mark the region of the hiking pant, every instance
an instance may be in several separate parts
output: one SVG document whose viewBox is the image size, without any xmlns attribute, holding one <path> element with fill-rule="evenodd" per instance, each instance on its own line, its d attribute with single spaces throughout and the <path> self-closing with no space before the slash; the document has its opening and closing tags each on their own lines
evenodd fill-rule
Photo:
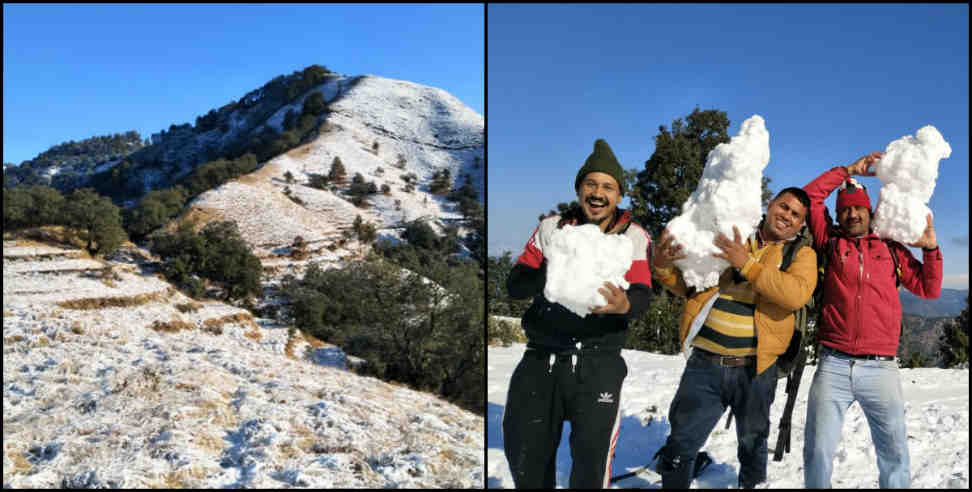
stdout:
<svg viewBox="0 0 972 492">
<path fill-rule="evenodd" d="M 619 396 L 627 368 L 619 350 L 554 355 L 533 349 L 528 349 L 511 376 L 503 422 L 503 439 L 506 456 L 516 488 L 555 488 L 556 456 L 565 419 L 571 422 L 570 445 L 572 464 L 569 482 L 569 488 L 608 488 L 614 448 L 617 440 L 620 418 Z"/>
<path fill-rule="evenodd" d="M 880 488 L 910 488 L 910 459 L 908 447 L 903 394 L 896 360 L 886 361 L 857 359 L 833 352 L 823 346 L 808 397 L 805 431 L 804 458 L 805 487 L 810 488 L 830 488 L 833 460 L 839 443 L 845 412 L 855 400 L 859 403 L 869 425 L 878 465 Z"/>
<path fill-rule="evenodd" d="M 751 488 L 767 479 L 767 441 L 770 426 L 769 412 L 776 393 L 777 371 L 775 363 L 757 377 L 755 363 L 738 367 L 723 367 L 717 362 L 705 357 L 696 348 L 688 360 L 669 412 L 671 431 L 661 452 L 657 469 L 662 476 L 662 487 L 688 489 L 692 481 L 696 456 L 728 406 L 733 409 L 737 438 L 737 457 L 740 463 L 738 482 L 739 488 Z"/>
</svg>

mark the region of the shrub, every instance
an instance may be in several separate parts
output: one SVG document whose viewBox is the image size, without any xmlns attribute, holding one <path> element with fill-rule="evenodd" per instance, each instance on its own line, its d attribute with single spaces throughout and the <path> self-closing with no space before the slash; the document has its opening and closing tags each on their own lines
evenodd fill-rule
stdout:
<svg viewBox="0 0 972 492">
<path fill-rule="evenodd" d="M 381 192 L 386 195 L 390 195 L 391 189 L 389 185 L 387 184 L 382 184 L 381 187 Z M 396 202 L 396 209 L 400 209 L 400 200 Z"/>
<path fill-rule="evenodd" d="M 487 321 L 487 343 L 490 345 L 500 345 L 504 347 L 508 347 L 513 343 L 525 343 L 525 339 L 520 328 L 513 323 L 507 320 L 501 320 L 491 317 Z"/>
<path fill-rule="evenodd" d="M 320 91 L 315 91 L 306 98 L 303 105 L 302 113 L 317 116 L 324 112 L 326 105 L 323 96 Z"/>
<path fill-rule="evenodd" d="M 249 295 L 260 295 L 262 290 L 260 279 L 262 275 L 262 265 L 241 237 L 235 222 L 229 221 L 211 222 L 198 234 L 193 231 L 191 224 L 182 223 L 175 234 L 163 234 L 153 239 L 151 246 L 152 252 L 164 258 L 162 272 L 169 280 L 188 289 L 196 297 L 202 293 L 202 282 L 196 277 L 202 277 L 220 283 L 225 290 L 227 299 L 243 298 Z"/>
<path fill-rule="evenodd" d="M 327 175 L 313 173 L 308 175 L 308 186 L 319 189 L 323 190 L 327 190 L 330 179 Z"/>
<path fill-rule="evenodd" d="M 286 281 L 282 290 L 292 300 L 297 327 L 316 337 L 340 345 L 346 352 L 368 360 L 366 371 L 382 379 L 403 382 L 421 390 L 431 390 L 460 405 L 483 414 L 485 410 L 484 391 L 484 342 L 482 334 L 483 299 L 482 284 L 471 265 L 450 266 L 440 261 L 422 274 L 439 283 L 426 282 L 419 274 L 402 270 L 387 261 L 372 257 L 352 262 L 343 268 L 334 268 L 324 271 L 314 264 L 309 267 L 303 279 Z"/>
<path fill-rule="evenodd" d="M 379 144 L 378 140 L 375 140 L 372 146 L 372 150 L 375 155 L 378 155 L 379 149 Z"/>
<path fill-rule="evenodd" d="M 400 154 L 397 155 L 397 160 L 395 166 L 399 168 L 400 169 L 404 169 L 406 164 L 406 160 L 404 155 L 400 153 Z"/>
</svg>

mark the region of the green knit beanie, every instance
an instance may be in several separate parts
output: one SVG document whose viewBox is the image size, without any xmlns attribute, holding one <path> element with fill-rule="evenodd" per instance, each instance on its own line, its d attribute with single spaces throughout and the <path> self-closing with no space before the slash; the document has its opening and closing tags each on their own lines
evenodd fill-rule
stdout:
<svg viewBox="0 0 972 492">
<path fill-rule="evenodd" d="M 623 196 L 625 192 L 624 180 L 624 176 L 622 168 L 612 151 L 604 139 L 597 139 L 594 144 L 594 149 L 591 155 L 587 159 L 577 175 L 575 181 L 575 191 L 579 190 L 582 179 L 589 173 L 594 172 L 603 172 L 613 177 L 618 182 L 620 194 Z"/>
</svg>

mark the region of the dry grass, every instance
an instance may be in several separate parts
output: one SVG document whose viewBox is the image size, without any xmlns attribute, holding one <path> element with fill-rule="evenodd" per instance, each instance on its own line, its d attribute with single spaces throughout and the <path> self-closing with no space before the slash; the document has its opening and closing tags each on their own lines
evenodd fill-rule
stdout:
<svg viewBox="0 0 972 492">
<path fill-rule="evenodd" d="M 196 327 L 195 326 L 180 319 L 174 318 L 171 321 L 165 322 L 158 320 L 154 321 L 150 327 L 156 331 L 174 333 L 184 330 L 190 330 Z"/>
<path fill-rule="evenodd" d="M 177 310 L 183 313 L 193 313 L 199 311 L 204 306 L 200 303 L 196 302 L 190 302 L 186 303 L 182 303 L 175 306 Z"/>
<path fill-rule="evenodd" d="M 7 452 L 7 456 L 13 464 L 13 468 L 9 470 L 4 466 L 4 480 L 6 483 L 6 478 L 9 471 L 12 474 L 29 474 L 33 467 L 33 466 L 23 455 L 23 451 L 11 449 Z"/>
<path fill-rule="evenodd" d="M 222 326 L 228 323 L 236 323 L 249 325 L 254 330 L 258 329 L 253 319 L 252 314 L 248 313 L 236 313 L 238 314 L 228 315 L 218 318 L 208 319 L 203 322 L 203 330 L 218 335 L 222 334 Z"/>
<path fill-rule="evenodd" d="M 294 349 L 299 337 L 301 336 L 301 332 L 295 330 L 289 335 L 284 350 L 286 356 L 292 359 L 296 359 L 296 356 L 294 354 Z"/>
<path fill-rule="evenodd" d="M 310 154 L 313 149 L 313 146 L 309 144 L 305 144 L 294 148 L 284 154 L 294 159 L 301 159 L 305 157 Z"/>
<path fill-rule="evenodd" d="M 68 309 L 85 310 L 103 309 L 113 307 L 128 307 L 135 306 L 166 299 L 172 295 L 172 289 L 167 289 L 166 291 L 141 294 L 134 296 L 123 296 L 91 298 L 78 299 L 58 302 L 57 306 Z"/>
<path fill-rule="evenodd" d="M 201 433 L 196 435 L 194 442 L 197 446 L 205 450 L 211 451 L 213 453 L 220 453 L 224 447 L 225 441 L 222 439 L 207 433 Z"/>
<path fill-rule="evenodd" d="M 14 335 L 10 337 L 4 337 L 3 340 L 3 345 L 13 344 L 18 343 L 24 340 L 26 338 L 21 335 Z"/>
<path fill-rule="evenodd" d="M 71 325 L 71 329 L 72 333 L 79 335 L 83 335 L 85 332 L 81 322 L 77 320 Z"/>
<path fill-rule="evenodd" d="M 310 346 L 316 349 L 318 348 L 322 348 L 326 347 L 326 344 L 310 334 L 303 334 L 304 339 L 310 344 Z"/>
<path fill-rule="evenodd" d="M 255 341 L 258 341 L 262 339 L 262 333 L 256 330 L 252 330 L 245 333 L 244 332 L 244 336 L 251 339 Z"/>
</svg>

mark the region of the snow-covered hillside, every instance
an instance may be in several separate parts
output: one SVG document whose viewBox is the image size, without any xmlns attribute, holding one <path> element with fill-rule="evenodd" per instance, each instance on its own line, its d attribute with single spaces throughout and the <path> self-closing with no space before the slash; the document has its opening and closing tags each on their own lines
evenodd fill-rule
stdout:
<svg viewBox="0 0 972 492">
<path fill-rule="evenodd" d="M 398 237 L 398 232 L 388 227 L 427 216 L 435 228 L 461 217 L 454 203 L 430 193 L 427 188 L 436 170 L 449 169 L 453 184 L 461 184 L 460 174 L 467 173 L 482 200 L 485 173 L 484 156 L 484 118 L 442 89 L 370 75 L 361 77 L 350 89 L 344 77 L 333 78 L 310 91 L 293 104 L 280 109 L 266 121 L 275 128 L 289 109 L 300 109 L 301 101 L 315 91 L 322 93 L 329 104 L 326 120 L 317 138 L 270 160 L 256 171 L 201 195 L 189 204 L 190 209 L 202 210 L 205 220 L 234 220 L 239 224 L 244 239 L 257 249 L 257 256 L 270 256 L 274 248 L 289 246 L 296 236 L 302 236 L 307 242 L 337 242 L 341 231 L 349 228 L 357 216 L 376 224 L 381 234 Z M 379 189 L 387 184 L 391 191 L 368 196 L 366 209 L 355 207 L 343 190 L 321 190 L 308 186 L 309 174 L 328 174 L 335 158 L 339 158 L 346 169 L 348 182 L 357 172 Z M 419 185 L 413 191 L 405 192 L 407 174 L 415 174 Z M 292 196 L 304 203 L 300 205 L 284 194 L 289 187 Z M 288 184 L 284 176 L 290 172 L 296 183 Z M 397 166 L 401 158 L 405 166 Z"/>
<path fill-rule="evenodd" d="M 911 466 L 911 488 L 969 489 L 969 369 L 900 369 L 905 405 Z M 683 355 L 670 356 L 630 350 L 622 350 L 628 371 L 621 393 L 621 424 L 612 472 L 614 477 L 648 464 L 669 434 L 668 411 L 686 363 Z M 525 344 L 514 344 L 510 347 L 488 347 L 487 487 L 492 488 L 512 488 L 514 484 L 503 451 L 502 421 L 510 378 L 525 349 Z M 832 485 L 841 488 L 878 488 L 878 471 L 868 423 L 857 403 L 846 412 L 841 441 L 835 456 Z M 816 366 L 808 366 L 804 372 L 793 413 L 790 452 L 778 463 L 769 458 L 768 479 L 760 488 L 803 489 L 803 447 L 807 397 Z M 726 430 L 724 417 L 718 423 L 703 448 L 714 461 L 692 484 L 692 488 L 736 488 L 738 467 L 735 422 Z M 571 462 L 568 442 L 570 426 L 567 422 L 558 452 L 556 483 L 558 488 L 567 488 Z M 779 382 L 771 413 L 770 449 L 775 448 L 779 421 L 786 400 L 785 379 Z M 661 488 L 661 477 L 653 471 L 646 472 L 613 484 L 612 488 Z"/>
<path fill-rule="evenodd" d="M 150 271 L 145 252 L 128 246 L 110 262 L 89 259 L 83 252 L 44 244 L 3 241 L 3 487 L 11 487 L 257 487 L 366 488 L 483 487 L 483 418 L 430 395 L 343 370 L 349 359 L 339 348 L 299 336 L 288 339 L 287 328 L 230 305 L 188 299 Z"/>
</svg>

